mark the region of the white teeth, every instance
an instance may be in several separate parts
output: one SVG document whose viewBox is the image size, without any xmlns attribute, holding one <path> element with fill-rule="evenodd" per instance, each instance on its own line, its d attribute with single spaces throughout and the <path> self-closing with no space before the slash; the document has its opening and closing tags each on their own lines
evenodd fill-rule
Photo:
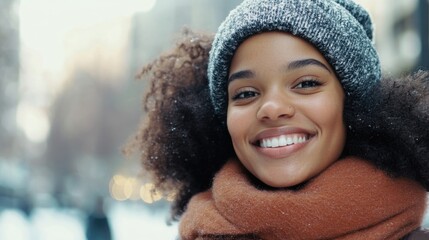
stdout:
<svg viewBox="0 0 429 240">
<path fill-rule="evenodd" d="M 301 143 L 302 143 L 308 140 L 307 136 L 297 135 L 290 136 L 282 135 L 278 137 L 268 138 L 260 140 L 260 147 L 265 148 L 270 148 L 281 147 L 294 144 Z"/>
<path fill-rule="evenodd" d="M 279 139 L 279 145 L 283 146 L 287 145 L 287 141 L 285 136 L 280 136 Z"/>
<path fill-rule="evenodd" d="M 272 147 L 278 147 L 279 145 L 279 139 L 277 138 L 273 138 L 271 142 Z"/>
</svg>

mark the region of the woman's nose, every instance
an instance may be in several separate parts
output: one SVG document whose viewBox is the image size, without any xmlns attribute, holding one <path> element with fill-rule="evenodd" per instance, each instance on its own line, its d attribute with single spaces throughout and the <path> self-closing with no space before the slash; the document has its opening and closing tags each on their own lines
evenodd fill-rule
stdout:
<svg viewBox="0 0 429 240">
<path fill-rule="evenodd" d="M 287 96 L 281 96 L 283 95 L 278 93 L 276 94 L 271 94 L 264 97 L 262 101 L 263 101 L 257 113 L 257 119 L 262 120 L 277 120 L 281 118 L 288 118 L 292 117 L 295 113 L 295 108 L 290 100 L 288 100 Z"/>
</svg>

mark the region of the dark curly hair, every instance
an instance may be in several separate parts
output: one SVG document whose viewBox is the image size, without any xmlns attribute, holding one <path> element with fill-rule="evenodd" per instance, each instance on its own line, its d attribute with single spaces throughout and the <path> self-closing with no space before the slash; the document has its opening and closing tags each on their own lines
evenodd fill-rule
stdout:
<svg viewBox="0 0 429 240">
<path fill-rule="evenodd" d="M 230 157 L 234 156 L 232 145 L 226 128 L 214 114 L 214 110 L 210 100 L 206 72 L 208 56 L 213 38 L 212 35 L 192 32 L 188 29 L 184 29 L 180 39 L 173 50 L 162 55 L 154 61 L 143 68 L 139 77 L 147 79 L 151 85 L 143 101 L 144 110 L 147 115 L 139 130 L 127 148 L 127 152 L 138 150 L 145 170 L 151 173 L 157 189 L 167 194 L 175 194 L 172 208 L 172 215 L 173 219 L 181 215 L 189 199 L 195 194 L 209 188 L 214 175 L 226 161 Z"/>
<path fill-rule="evenodd" d="M 172 209 L 172 217 L 177 219 L 183 212 L 190 198 L 197 193 L 208 189 L 215 174 L 228 159 L 235 156 L 230 138 L 223 120 L 215 117 L 213 107 L 210 100 L 206 74 L 207 62 L 213 36 L 184 30 L 181 38 L 173 50 L 164 54 L 143 68 L 140 77 L 145 78 L 149 81 L 150 87 L 143 101 L 144 110 L 147 114 L 145 119 L 128 149 L 132 151 L 138 149 L 144 169 L 152 175 L 158 189 L 166 193 L 175 193 Z M 347 140 L 343 156 L 354 155 L 366 159 L 393 176 L 404 176 L 418 181 L 428 189 L 429 185 L 428 137 L 429 107 L 428 81 L 429 74 L 424 71 L 402 78 L 383 78 L 364 101 L 356 102 L 345 100 L 344 119 L 348 130 Z"/>
<path fill-rule="evenodd" d="M 393 176 L 400 176 L 413 179 L 421 183 L 425 188 L 429 189 L 429 94 L 429 72 L 420 71 L 403 77 L 383 77 L 378 85 L 368 94 L 366 100 L 351 103 L 344 109 L 345 121 L 349 129 L 344 154 L 359 156 L 372 162 L 378 167 Z"/>
</svg>

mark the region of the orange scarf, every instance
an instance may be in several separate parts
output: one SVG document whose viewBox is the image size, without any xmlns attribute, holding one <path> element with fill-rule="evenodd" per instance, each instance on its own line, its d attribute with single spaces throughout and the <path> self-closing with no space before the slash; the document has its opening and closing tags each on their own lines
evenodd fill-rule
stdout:
<svg viewBox="0 0 429 240">
<path fill-rule="evenodd" d="M 254 187 L 249 180 L 246 170 L 236 161 L 229 161 L 215 176 L 212 189 L 194 196 L 189 203 L 186 211 L 182 217 L 179 228 L 180 235 L 183 240 L 199 239 L 264 239 L 273 240 L 296 239 L 393 239 L 397 240 L 420 226 L 425 209 L 426 195 L 424 188 L 414 181 L 402 178 L 392 178 L 374 167 L 366 161 L 351 157 L 336 162 L 321 174 L 310 181 L 299 190 L 261 190 Z"/>
</svg>

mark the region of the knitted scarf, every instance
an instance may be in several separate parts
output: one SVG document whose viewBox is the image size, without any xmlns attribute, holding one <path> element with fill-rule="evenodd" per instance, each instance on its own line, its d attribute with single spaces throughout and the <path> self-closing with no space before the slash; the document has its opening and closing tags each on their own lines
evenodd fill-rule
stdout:
<svg viewBox="0 0 429 240">
<path fill-rule="evenodd" d="M 366 161 L 350 157 L 336 162 L 322 173 L 298 189 L 293 190 L 289 189 L 271 190 L 256 188 L 250 179 L 246 170 L 236 161 L 229 161 L 216 175 L 211 189 L 194 196 L 189 203 L 180 223 L 179 232 L 183 240 L 198 239 L 266 239 L 273 240 L 296 239 L 393 239 L 397 240 L 420 226 L 425 209 L 426 195 L 424 188 L 414 181 L 402 178 L 392 178 Z"/>
</svg>

